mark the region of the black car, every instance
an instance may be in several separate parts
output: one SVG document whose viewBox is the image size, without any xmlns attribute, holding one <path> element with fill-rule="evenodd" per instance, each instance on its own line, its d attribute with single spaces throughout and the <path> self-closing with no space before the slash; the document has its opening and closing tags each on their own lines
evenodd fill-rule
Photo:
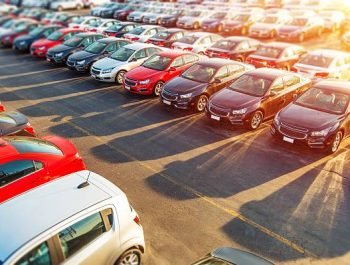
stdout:
<svg viewBox="0 0 350 265">
<path fill-rule="evenodd" d="M 213 44 L 211 47 L 206 50 L 206 55 L 210 57 L 224 58 L 239 61 L 244 62 L 249 55 L 256 51 L 260 44 L 260 41 L 247 37 L 232 36 L 234 37 L 227 37 L 229 38 L 222 39 Z"/>
<path fill-rule="evenodd" d="M 174 28 L 170 28 L 159 32 L 150 38 L 147 42 L 147 43 L 151 43 L 158 46 L 170 48 L 172 44 L 180 39 L 185 35 L 186 31 L 182 29 Z"/>
<path fill-rule="evenodd" d="M 231 82 L 246 72 L 253 69 L 253 67 L 249 65 L 229 60 L 216 58 L 211 58 L 206 60 L 198 62 L 189 68 L 179 76 L 171 80 L 164 85 L 161 95 L 161 101 L 164 105 L 173 106 L 180 109 L 188 109 L 193 106 L 196 112 L 200 112 L 204 111 L 210 96 L 227 86 Z"/>
<path fill-rule="evenodd" d="M 23 136 L 36 136 L 36 134 L 33 128 L 30 124 L 27 117 L 24 115 L 18 112 L 10 111 L 12 112 L 1 112 L 0 115 L 0 137 L 12 135 Z"/>
<path fill-rule="evenodd" d="M 139 26 L 139 24 L 132 22 L 120 22 L 122 23 L 115 24 L 105 30 L 104 31 L 103 33 L 109 36 L 117 37 L 120 38 L 122 37 L 130 31 Z"/>
<path fill-rule="evenodd" d="M 13 45 L 13 49 L 19 51 L 29 51 L 30 47 L 33 42 L 42 38 L 46 38 L 52 33 L 62 27 L 55 25 L 51 25 L 49 26 L 42 26 L 35 29 L 28 34 L 26 35 L 20 36 L 14 39 Z"/>
<path fill-rule="evenodd" d="M 184 10 L 181 10 L 177 9 L 173 11 L 171 12 L 173 13 L 165 15 L 160 18 L 160 25 L 166 27 L 176 27 L 176 25 L 178 18 L 182 16 L 184 12 Z"/>
<path fill-rule="evenodd" d="M 47 61 L 58 64 L 65 63 L 68 57 L 72 54 L 87 47 L 91 44 L 100 39 L 104 38 L 106 37 L 102 34 L 89 32 L 86 33 L 80 33 L 71 38 L 67 40 L 62 44 L 49 49 L 46 55 Z"/>
<path fill-rule="evenodd" d="M 126 5 L 122 3 L 114 3 L 106 8 L 101 8 L 100 11 L 99 16 L 103 18 L 113 18 L 114 13 L 119 10 L 125 7 Z"/>
<path fill-rule="evenodd" d="M 104 38 L 97 41 L 93 43 L 81 51 L 79 51 L 69 56 L 66 63 L 68 68 L 71 70 L 74 70 L 82 72 L 89 71 L 93 63 L 98 60 L 108 56 L 117 50 L 121 47 L 131 43 L 130 41 L 123 39 L 115 38 L 112 37 L 108 38 Z"/>
</svg>

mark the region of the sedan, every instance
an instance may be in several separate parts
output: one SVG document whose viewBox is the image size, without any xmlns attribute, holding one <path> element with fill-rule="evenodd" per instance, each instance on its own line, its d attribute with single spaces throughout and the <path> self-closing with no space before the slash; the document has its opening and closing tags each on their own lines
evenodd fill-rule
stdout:
<svg viewBox="0 0 350 265">
<path fill-rule="evenodd" d="M 130 43 L 130 41 L 117 38 L 112 37 L 100 39 L 86 47 L 84 50 L 76 52 L 71 55 L 67 58 L 66 64 L 69 69 L 81 72 L 86 72 L 91 71 L 91 68 L 94 63 L 99 60 L 112 54 L 121 47 L 122 47 Z"/>
<path fill-rule="evenodd" d="M 165 83 L 178 76 L 184 71 L 199 60 L 199 56 L 188 52 L 167 50 L 152 56 L 148 59 L 140 66 L 133 69 L 125 74 L 123 84 L 125 89 L 133 93 L 149 95 L 159 96 Z"/>
<path fill-rule="evenodd" d="M 212 12 L 210 12 L 206 10 L 194 10 L 188 9 L 177 21 L 176 26 L 180 28 L 189 29 L 193 29 L 198 30 L 202 25 L 202 21 L 209 17 L 210 16 Z"/>
<path fill-rule="evenodd" d="M 156 34 L 149 39 L 148 39 L 147 43 L 151 43 L 158 46 L 170 48 L 174 42 L 178 41 L 179 40 L 185 36 L 186 31 L 185 31 L 181 29 L 174 28 L 170 28 L 163 31 L 161 31 Z"/>
<path fill-rule="evenodd" d="M 55 10 L 61 11 L 71 9 L 77 9 L 79 10 L 83 8 L 84 6 L 84 4 L 82 0 L 52 0 L 50 4 L 50 9 Z"/>
<path fill-rule="evenodd" d="M 9 136 L 9 135 L 24 136 L 36 136 L 35 130 L 34 129 L 30 124 L 27 117 L 21 113 L 12 111 L 13 112 L 1 112 L 0 115 L 0 137 Z"/>
<path fill-rule="evenodd" d="M 278 32 L 279 28 L 288 23 L 292 20 L 291 17 L 284 15 L 270 14 L 272 15 L 266 15 L 259 20 L 250 27 L 248 34 L 250 37 L 257 38 L 270 38 L 272 39 L 276 37 Z"/>
<path fill-rule="evenodd" d="M 203 54 L 204 55 L 207 48 L 208 48 L 213 44 L 219 40 L 223 38 L 222 37 L 218 35 L 213 33 L 203 32 L 192 32 L 194 33 L 189 33 L 187 34 L 182 38 L 172 44 L 171 48 L 176 49 L 180 49 L 184 51 L 191 51 L 195 53 Z"/>
<path fill-rule="evenodd" d="M 80 33 L 74 36 L 66 41 L 62 44 L 49 49 L 46 55 L 47 62 L 48 61 L 57 64 L 61 64 L 66 62 L 68 57 L 72 54 L 83 49 L 84 49 L 96 41 L 105 37 L 104 35 L 97 33 L 88 32 L 84 33 Z"/>
<path fill-rule="evenodd" d="M 94 79 L 105 82 L 114 82 L 118 84 L 122 84 L 125 73 L 130 70 L 142 64 L 148 57 L 161 51 L 162 49 L 150 44 L 140 43 L 133 43 L 123 47 L 119 49 L 110 56 L 106 58 L 99 60 L 92 65 L 91 71 L 91 75 Z"/>
<path fill-rule="evenodd" d="M 212 32 L 222 32 L 223 30 L 223 20 L 229 16 L 229 12 L 227 11 L 217 11 L 219 12 L 215 12 L 208 17 L 203 20 L 202 23 L 202 30 Z"/>
<path fill-rule="evenodd" d="M 0 150 L 0 203 L 29 190 L 50 181 L 73 172 L 85 169 L 85 164 L 72 143 L 67 140 L 57 136 L 49 136 L 41 139 L 30 137 L 6 137 L 1 139 Z"/>
<path fill-rule="evenodd" d="M 246 72 L 253 69 L 253 67 L 242 63 L 224 59 L 213 58 L 198 62 L 189 68 L 179 76 L 166 83 L 163 88 L 161 94 L 161 101 L 164 105 L 182 109 L 194 108 L 195 112 L 203 112 L 207 104 L 209 97 L 223 88 Z"/>
<path fill-rule="evenodd" d="M 271 43 L 262 44 L 257 50 L 257 51 L 248 56 L 246 62 L 253 65 L 258 68 L 261 67 L 268 67 L 282 69 L 286 70 L 290 70 L 295 63 L 299 61 L 302 56 L 307 52 L 303 47 L 296 45 L 287 43 L 277 42 L 273 42 Z"/>
<path fill-rule="evenodd" d="M 224 34 L 230 34 L 247 35 L 249 31 L 251 25 L 255 23 L 258 20 L 262 18 L 263 14 L 262 12 L 258 13 L 256 12 L 252 14 L 247 12 L 243 12 L 235 15 L 232 19 L 224 21 L 223 26 L 223 30 Z"/>
<path fill-rule="evenodd" d="M 157 33 L 161 31 L 165 30 L 165 28 L 159 26 L 149 25 L 143 25 L 138 27 L 137 27 L 132 30 L 128 33 L 124 35 L 124 38 L 128 39 L 132 41 L 145 42 Z"/>
<path fill-rule="evenodd" d="M 81 29 L 83 30 L 87 30 L 87 28 L 93 24 L 98 20 L 100 20 L 99 18 L 91 16 L 79 16 L 72 19 L 72 23 L 71 21 L 68 26 L 71 28 Z"/>
<path fill-rule="evenodd" d="M 94 32 L 101 33 L 108 28 L 112 26 L 120 23 L 119 21 L 112 19 L 99 19 L 101 20 L 97 20 L 91 24 L 87 28 L 88 31 Z"/>
<path fill-rule="evenodd" d="M 121 22 L 117 24 L 115 24 L 113 25 L 104 30 L 103 33 L 104 34 L 108 35 L 108 36 L 121 38 L 132 30 L 139 26 L 139 24 L 132 22 Z"/>
<path fill-rule="evenodd" d="M 165 27 L 175 27 L 178 19 L 184 14 L 184 10 L 182 9 L 174 9 L 176 10 L 172 10 L 169 14 L 164 14 L 160 19 L 160 25 L 164 26 Z"/>
<path fill-rule="evenodd" d="M 246 73 L 226 88 L 217 93 L 210 99 L 206 110 L 208 119 L 212 120 L 240 126 L 245 126 L 252 130 L 258 129 L 263 121 L 274 117 L 276 113 L 292 101 L 295 94 L 300 94 L 311 86 L 311 80 L 300 76 L 291 72 L 281 70 L 266 68 L 261 68 Z"/>
<path fill-rule="evenodd" d="M 20 36 L 26 35 L 27 34 L 31 31 L 40 26 L 39 22 L 33 20 L 29 20 L 24 23 L 22 23 L 14 27 L 13 27 L 11 31 L 0 34 L 0 43 L 2 47 L 12 47 L 14 39 Z"/>
<path fill-rule="evenodd" d="M 271 128 L 271 132 L 273 136 L 291 144 L 299 143 L 303 143 L 314 149 L 324 149 L 329 153 L 333 153 L 337 151 L 342 140 L 350 135 L 350 110 L 349 106 L 350 96 L 350 82 L 344 81 L 329 81 L 325 80 L 318 83 L 297 98 L 290 104 L 278 113 L 274 120 Z"/>
<path fill-rule="evenodd" d="M 63 43 L 65 41 L 77 34 L 83 32 L 82 30 L 78 29 L 65 28 L 54 32 L 47 37 L 47 39 L 40 39 L 34 42 L 33 43 L 30 48 L 30 51 L 32 55 L 43 58 L 46 58 L 46 54 L 48 50 L 49 49 Z"/>
</svg>

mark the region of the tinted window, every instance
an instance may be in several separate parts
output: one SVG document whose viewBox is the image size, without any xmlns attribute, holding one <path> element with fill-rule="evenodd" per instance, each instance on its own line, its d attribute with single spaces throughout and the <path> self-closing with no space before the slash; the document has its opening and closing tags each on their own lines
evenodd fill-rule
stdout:
<svg viewBox="0 0 350 265">
<path fill-rule="evenodd" d="M 18 261 L 14 264 L 19 265 L 48 265 L 52 264 L 49 249 L 46 241 L 29 252 Z"/>
<path fill-rule="evenodd" d="M 185 55 L 183 56 L 184 58 L 185 64 L 193 63 L 198 61 L 198 57 L 194 55 Z"/>
<path fill-rule="evenodd" d="M 32 138 L 12 138 L 7 141 L 20 153 L 43 153 L 57 155 L 63 155 L 62 151 L 59 148 L 52 144 L 46 141 L 40 139 Z"/>
<path fill-rule="evenodd" d="M 61 245 L 65 258 L 68 258 L 87 245 L 99 236 L 105 232 L 105 227 L 102 219 L 100 213 L 95 213 L 72 225 L 63 230 L 58 234 L 61 244 Z"/>
<path fill-rule="evenodd" d="M 228 67 L 229 76 L 234 75 L 240 73 L 244 71 L 244 67 L 240 65 L 230 65 L 226 66 Z"/>
<path fill-rule="evenodd" d="M 151 47 L 152 48 L 147 48 L 148 56 L 150 56 L 154 54 L 159 53 L 161 50 L 160 49 Z"/>
<path fill-rule="evenodd" d="M 184 65 L 183 60 L 181 55 L 180 57 L 178 57 L 172 62 L 171 67 L 179 67 L 183 65 L 183 63 Z"/>
<path fill-rule="evenodd" d="M 216 69 L 212 67 L 198 64 L 194 64 L 196 65 L 193 65 L 182 74 L 181 76 L 187 79 L 188 79 L 203 83 L 207 83 L 211 80 L 214 75 L 216 71 Z"/>
<path fill-rule="evenodd" d="M 310 54 L 301 59 L 300 62 L 301 64 L 314 65 L 312 66 L 323 67 L 328 68 L 331 64 L 333 62 L 334 58 L 330 57 L 316 55 L 312 55 Z"/>
<path fill-rule="evenodd" d="M 156 70 L 163 70 L 168 67 L 169 63 L 171 62 L 171 58 L 166 57 L 157 55 L 153 55 L 143 63 L 143 65 L 144 67 Z"/>
<path fill-rule="evenodd" d="M 279 78 L 276 80 L 275 81 L 271 87 L 271 91 L 278 92 L 282 91 L 283 89 L 284 91 L 284 86 L 282 78 Z"/>
<path fill-rule="evenodd" d="M 119 49 L 110 56 L 110 58 L 120 61 L 127 61 L 132 55 L 135 51 L 135 50 L 130 49 L 123 47 Z"/>
<path fill-rule="evenodd" d="M 254 96 L 259 97 L 263 96 L 267 92 L 271 85 L 272 81 L 267 79 L 261 78 L 257 76 L 246 74 L 245 74 L 238 79 L 230 85 L 229 89 L 242 93 Z"/>
<path fill-rule="evenodd" d="M 215 75 L 215 78 L 223 79 L 227 77 L 228 76 L 227 67 L 225 66 L 221 68 L 220 68 Z"/>
<path fill-rule="evenodd" d="M 107 52 L 112 52 L 116 50 L 117 48 L 117 44 L 116 43 L 112 43 L 111 45 L 110 43 L 106 49 Z"/>
<path fill-rule="evenodd" d="M 60 39 L 63 35 L 63 33 L 59 31 L 56 31 L 54 32 L 48 36 L 48 40 L 56 41 L 56 40 Z"/>
<path fill-rule="evenodd" d="M 0 187 L 4 186 L 23 177 L 43 168 L 43 164 L 39 162 L 34 162 L 31 160 L 17 160 L 0 165 Z"/>
<path fill-rule="evenodd" d="M 146 56 L 146 54 L 145 49 L 142 49 L 136 52 L 134 57 L 137 59 L 145 58 Z"/>
</svg>

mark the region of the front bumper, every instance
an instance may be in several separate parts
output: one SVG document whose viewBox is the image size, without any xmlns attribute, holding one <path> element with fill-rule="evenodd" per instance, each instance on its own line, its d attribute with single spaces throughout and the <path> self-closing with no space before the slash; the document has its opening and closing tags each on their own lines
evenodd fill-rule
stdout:
<svg viewBox="0 0 350 265">
<path fill-rule="evenodd" d="M 237 115 L 233 115 L 229 109 L 224 109 L 214 106 L 210 106 L 208 105 L 205 110 L 205 111 L 207 118 L 213 121 L 218 122 L 223 124 L 227 124 L 235 126 L 244 126 L 247 122 L 249 119 L 249 114 Z"/>
<path fill-rule="evenodd" d="M 166 95 L 166 96 L 162 93 L 160 97 L 160 100 L 164 105 L 177 108 L 180 109 L 189 109 L 194 106 L 195 102 L 195 98 L 194 97 L 186 99 L 182 99 L 178 97 L 180 96 L 173 97 L 175 96 Z"/>
<path fill-rule="evenodd" d="M 65 63 L 67 58 L 66 57 L 66 56 L 57 57 L 51 54 L 47 53 L 46 55 L 46 59 L 49 63 L 50 62 L 58 64 L 62 64 Z"/>
<path fill-rule="evenodd" d="M 13 45 L 13 49 L 19 51 L 29 51 L 29 45 L 28 43 L 14 42 Z"/>
<path fill-rule="evenodd" d="M 240 35 L 242 31 L 242 28 L 244 27 L 236 27 L 238 26 L 232 27 L 228 25 L 226 25 L 225 27 L 224 25 L 223 32 L 225 34 L 235 34 Z"/>
<path fill-rule="evenodd" d="M 91 70 L 91 77 L 98 81 L 107 82 L 115 82 L 115 78 L 116 74 L 112 72 L 110 73 L 102 73 L 101 69 L 97 69 L 93 68 Z"/>
<path fill-rule="evenodd" d="M 39 50 L 38 48 L 32 47 L 31 47 L 30 51 L 31 55 L 33 55 L 41 58 L 45 58 L 47 53 L 47 50 L 43 49 L 45 50 Z"/>
<path fill-rule="evenodd" d="M 290 41 L 294 42 L 299 40 L 299 35 L 297 34 L 280 34 L 277 36 L 277 40 L 281 41 L 285 41 L 283 42 L 288 41 L 286 42 Z"/>
<path fill-rule="evenodd" d="M 176 22 L 178 21 L 175 20 L 161 20 L 160 23 L 161 26 L 171 27 L 172 26 L 176 26 Z"/>
<path fill-rule="evenodd" d="M 193 23 L 190 24 L 181 22 L 177 22 L 176 25 L 177 27 L 187 29 L 194 29 L 194 27 Z"/>
<path fill-rule="evenodd" d="M 151 95 L 153 92 L 153 88 L 155 84 L 150 82 L 146 85 L 139 85 L 141 84 L 133 85 L 128 85 L 124 83 L 123 84 L 124 89 L 125 89 L 130 92 L 136 94 L 147 95 Z"/>
<path fill-rule="evenodd" d="M 78 65 L 76 62 L 68 61 L 67 60 L 66 64 L 68 68 L 69 69 L 75 71 L 81 72 L 85 72 L 88 71 L 89 67 L 89 65 L 87 64 Z"/>
</svg>

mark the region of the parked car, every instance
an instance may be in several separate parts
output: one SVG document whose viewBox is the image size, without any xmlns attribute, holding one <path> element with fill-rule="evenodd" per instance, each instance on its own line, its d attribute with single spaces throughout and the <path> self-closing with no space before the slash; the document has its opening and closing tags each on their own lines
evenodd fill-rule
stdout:
<svg viewBox="0 0 350 265">
<path fill-rule="evenodd" d="M 269 43 L 262 44 L 258 47 L 257 51 L 248 56 L 246 62 L 253 65 L 258 68 L 261 67 L 266 67 L 282 69 L 286 70 L 290 70 L 295 63 L 299 61 L 302 56 L 306 53 L 306 50 L 301 46 L 293 44 L 280 42 L 271 42 Z"/>
<path fill-rule="evenodd" d="M 176 28 L 170 28 L 159 32 L 146 41 L 147 43 L 151 43 L 158 46 L 163 47 L 171 48 L 172 44 L 177 41 L 184 37 L 186 31 Z"/>
<path fill-rule="evenodd" d="M 297 98 L 290 104 L 278 113 L 274 120 L 271 129 L 272 135 L 284 141 L 292 144 L 303 143 L 313 149 L 324 149 L 329 153 L 333 153 L 337 151 L 342 140 L 349 136 L 350 128 L 350 110 L 349 106 L 350 94 L 349 86 L 350 82 L 342 81 L 332 81 L 326 80 L 317 83 L 311 88 Z"/>
<path fill-rule="evenodd" d="M 34 129 L 29 122 L 27 117 L 19 112 L 12 111 L 10 112 L 0 112 L 0 137 L 15 135 L 18 136 L 36 136 L 35 130 Z"/>
<path fill-rule="evenodd" d="M 315 37 L 321 37 L 324 30 L 324 21 L 320 17 L 315 16 L 311 17 L 294 17 L 292 21 L 283 26 L 278 29 L 277 35 L 277 39 L 281 41 L 290 41 L 288 42 L 294 41 L 303 42 L 306 38 Z"/>
<path fill-rule="evenodd" d="M 204 20 L 211 15 L 211 12 L 207 10 L 193 10 L 189 9 L 184 12 L 184 13 L 177 21 L 176 26 L 180 28 L 189 29 L 193 29 L 198 30 L 202 25 L 203 20 Z"/>
<path fill-rule="evenodd" d="M 267 68 L 259 68 L 244 74 L 234 82 L 226 88 L 217 93 L 210 98 L 206 111 L 208 119 L 239 126 L 245 126 L 252 130 L 258 129 L 263 121 L 274 117 L 279 111 L 293 100 L 294 96 L 301 93 L 311 86 L 311 80 L 292 72 Z"/>
<path fill-rule="evenodd" d="M 9 199 L 22 193 L 56 178 L 76 171 L 85 169 L 84 163 L 73 144 L 67 140 L 57 136 L 49 136 L 41 138 L 14 136 L 2 138 L 0 148 L 0 173 L 2 171 L 0 183 L 0 204 Z"/>
<path fill-rule="evenodd" d="M 146 42 L 146 41 L 157 33 L 166 29 L 160 26 L 152 25 L 142 25 L 140 26 L 135 28 L 126 34 L 125 33 L 124 38 L 131 40 L 131 41 Z"/>
<path fill-rule="evenodd" d="M 91 72 L 92 66 L 95 62 L 112 54 L 120 48 L 130 43 L 130 41 L 123 39 L 110 37 L 106 38 L 100 39 L 86 47 L 84 50 L 76 52 L 71 55 L 67 58 L 66 65 L 70 70 L 74 70 L 80 72 Z"/>
<path fill-rule="evenodd" d="M 201 27 L 203 31 L 214 32 L 222 32 L 223 30 L 224 25 L 223 22 L 224 20 L 229 18 L 230 14 L 230 12 L 228 11 L 219 11 L 215 12 L 203 20 L 202 23 Z"/>
<path fill-rule="evenodd" d="M 48 24 L 56 24 L 61 26 L 68 27 L 69 23 L 71 23 L 73 19 L 77 17 L 76 15 L 68 13 L 63 13 L 63 12 L 61 13 L 56 13 L 56 15 L 52 18 Z"/>
<path fill-rule="evenodd" d="M 172 44 L 171 48 L 176 49 L 180 49 L 186 51 L 191 51 L 195 53 L 204 54 L 205 54 L 206 49 L 219 40 L 223 38 L 222 37 L 218 35 L 213 33 L 203 32 L 195 32 L 191 33 L 185 34 L 185 36 Z"/>
<path fill-rule="evenodd" d="M 129 14 L 135 11 L 139 6 L 137 5 L 131 5 L 131 4 L 115 11 L 113 15 L 113 18 L 118 20 L 121 21 L 126 21 Z"/>
<path fill-rule="evenodd" d="M 65 41 L 77 34 L 83 32 L 83 31 L 79 29 L 63 28 L 52 33 L 46 38 L 48 39 L 40 39 L 36 41 L 31 45 L 30 50 L 31 54 L 38 57 L 45 58 L 48 50 L 49 49 L 63 43 Z"/>
<path fill-rule="evenodd" d="M 255 23 L 257 21 L 262 18 L 263 14 L 263 12 L 256 13 L 258 12 L 252 13 L 246 12 L 242 12 L 233 16 L 232 19 L 226 20 L 223 23 L 223 33 L 233 35 L 231 34 L 242 35 L 247 35 L 249 31 L 251 25 Z"/>
<path fill-rule="evenodd" d="M 166 13 L 168 9 L 167 9 L 160 7 L 152 10 L 152 12 L 149 12 L 144 15 L 142 21 L 145 24 L 151 24 L 156 25 L 160 24 L 160 20 L 163 14 Z"/>
<path fill-rule="evenodd" d="M 319 16 L 321 16 L 322 17 L 324 21 L 324 25 L 326 30 L 335 32 L 336 31 L 340 28 L 345 21 L 345 16 L 343 12 L 341 11 L 324 10 L 324 11 L 319 12 Z"/>
<path fill-rule="evenodd" d="M 88 32 L 84 33 L 81 33 L 77 34 L 63 43 L 54 47 L 49 49 L 47 52 L 46 57 L 47 61 L 57 64 L 67 63 L 66 62 L 68 57 L 72 54 L 76 52 L 86 48 L 91 44 L 100 39 L 105 38 L 103 34 Z"/>
<path fill-rule="evenodd" d="M 244 251 L 228 247 L 222 247 L 214 250 L 208 254 L 204 257 L 192 264 L 194 265 L 225 264 L 229 265 L 233 264 L 238 265 L 274 265 L 270 261 L 251 253 Z"/>
<path fill-rule="evenodd" d="M 92 77 L 97 80 L 105 82 L 114 82 L 118 84 L 122 84 L 125 73 L 130 70 L 142 64 L 148 57 L 161 51 L 161 49 L 151 44 L 141 43 L 133 43 L 125 46 L 119 49 L 108 57 L 103 59 L 99 60 L 93 64 L 90 72 Z"/>
<path fill-rule="evenodd" d="M 139 24 L 132 22 L 120 22 L 109 27 L 103 31 L 103 33 L 109 36 L 119 37 L 120 38 L 124 36 L 124 35 L 128 33 L 132 30 L 139 26 Z"/>
<path fill-rule="evenodd" d="M 141 22 L 143 17 L 142 14 L 148 10 L 149 8 L 145 6 L 141 6 L 136 9 L 136 10 L 132 12 L 127 16 L 127 20 L 133 22 L 138 22 L 134 19 L 138 18 L 136 19 L 140 20 L 139 22 Z"/>
<path fill-rule="evenodd" d="M 77 9 L 79 10 L 83 8 L 84 6 L 84 4 L 82 0 L 51 0 L 50 5 L 50 9 L 53 10 L 61 11 L 71 9 Z"/>
<path fill-rule="evenodd" d="M 59 264 L 94 264 L 97 259 L 100 264 L 113 265 L 131 264 L 140 265 L 142 256 L 145 250 L 144 235 L 139 216 L 130 204 L 125 194 L 116 186 L 101 176 L 89 171 L 79 171 L 37 187 L 0 205 L 0 213 L 3 217 L 4 224 L 0 227 L 0 237 L 9 239 L 0 243 L 1 253 L 0 257 L 4 265 L 15 264 L 50 264 L 53 260 Z M 36 209 L 40 204 L 40 214 L 34 213 L 32 209 Z M 9 232 L 16 230 L 16 237 Z"/>
<path fill-rule="evenodd" d="M 90 24 L 87 28 L 88 31 L 94 32 L 101 33 L 105 30 L 113 25 L 119 24 L 120 22 L 116 20 L 112 19 L 99 19 L 101 20 L 96 20 L 94 23 Z"/>
<path fill-rule="evenodd" d="M 175 9 L 168 13 L 170 14 L 164 14 L 160 19 L 160 25 L 164 26 L 165 27 L 175 27 L 178 19 L 184 14 L 184 10 L 179 8 L 177 8 Z"/>
<path fill-rule="evenodd" d="M 249 36 L 255 38 L 270 38 L 272 39 L 276 37 L 278 32 L 279 28 L 288 23 L 291 21 L 291 16 L 271 14 L 273 15 L 266 15 L 262 18 L 252 25 L 250 27 L 248 33 Z"/>
<path fill-rule="evenodd" d="M 18 26 L 13 28 L 10 32 L 6 33 L 0 34 L 0 43 L 2 47 L 12 47 L 14 39 L 20 36 L 26 35 L 27 34 L 31 31 L 40 26 L 39 22 L 32 20 L 33 21 L 29 21 Z"/>
<path fill-rule="evenodd" d="M 113 18 L 114 13 L 119 10 L 125 7 L 126 5 L 124 3 L 120 3 L 114 2 L 106 8 L 101 7 L 99 11 L 99 16 L 103 18 Z"/>
<path fill-rule="evenodd" d="M 205 53 L 208 57 L 212 57 L 228 59 L 244 62 L 249 55 L 255 52 L 261 44 L 259 41 L 248 37 L 232 36 L 234 37 L 229 37 L 224 39 L 220 39 L 207 49 Z"/>
<path fill-rule="evenodd" d="M 133 93 L 149 95 L 159 96 L 165 83 L 179 75 L 193 64 L 199 61 L 199 56 L 195 54 L 187 52 L 167 50 L 154 55 L 153 55 L 144 62 L 140 66 L 133 69 L 124 75 L 124 80 L 123 85 L 125 89 Z"/>
<path fill-rule="evenodd" d="M 19 51 L 29 51 L 30 47 L 32 43 L 40 39 L 46 38 L 52 33 L 58 30 L 62 27 L 56 25 L 50 26 L 52 25 L 49 26 L 40 26 L 29 32 L 29 34 L 20 36 L 14 39 L 13 44 L 13 49 Z"/>
<path fill-rule="evenodd" d="M 194 108 L 195 112 L 200 112 L 204 111 L 210 96 L 222 89 L 234 80 L 246 72 L 253 69 L 253 67 L 249 65 L 229 60 L 216 58 L 211 58 L 206 60 L 200 61 L 193 65 L 180 75 L 171 80 L 164 85 L 161 94 L 161 101 L 164 105 L 182 109 Z"/>
<path fill-rule="evenodd" d="M 90 16 L 78 16 L 74 18 L 73 17 L 72 22 L 70 22 L 68 26 L 71 28 L 75 28 L 85 30 L 87 30 L 89 26 L 90 26 L 96 22 L 98 20 L 100 20 L 101 19 L 96 17 Z"/>
<path fill-rule="evenodd" d="M 336 50 L 324 49 L 317 49 L 319 50 L 310 51 L 293 66 L 292 71 L 298 72 L 307 76 L 311 78 L 329 78 L 344 79 L 346 80 L 350 78 L 350 55 L 349 53 Z"/>
<path fill-rule="evenodd" d="M 34 20 L 30 19 L 23 18 L 19 19 L 18 18 L 14 18 L 7 21 L 1 25 L 0 30 L 0 35 L 11 34 L 17 28 L 21 28 L 27 24 L 30 23 L 34 22 Z"/>
</svg>

